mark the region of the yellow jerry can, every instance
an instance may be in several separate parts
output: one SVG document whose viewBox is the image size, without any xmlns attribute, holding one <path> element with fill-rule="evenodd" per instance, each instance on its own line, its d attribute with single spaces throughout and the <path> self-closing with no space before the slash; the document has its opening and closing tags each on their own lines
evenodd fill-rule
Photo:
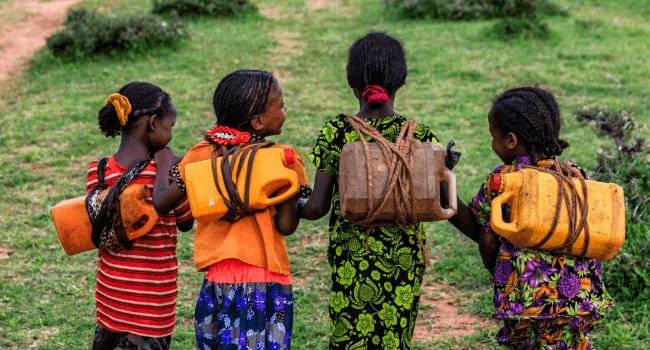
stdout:
<svg viewBox="0 0 650 350">
<path fill-rule="evenodd" d="M 261 210 L 284 201 L 296 194 L 300 187 L 296 172 L 286 166 L 295 161 L 292 149 L 270 148 L 260 148 L 253 159 L 249 190 L 249 209 L 256 210 Z M 185 165 L 185 178 L 187 193 L 193 217 L 199 222 L 204 223 L 220 219 L 227 213 L 228 209 L 216 186 L 212 169 L 211 159 Z M 233 171 L 232 177 L 240 196 L 244 196 L 246 175 L 250 154 L 248 154 L 242 169 L 237 177 L 237 172 Z M 225 189 L 220 166 L 217 166 L 217 176 L 220 188 L 228 200 L 227 193 Z M 236 160 L 233 169 L 237 169 L 241 160 L 241 156 Z M 222 157 L 218 157 L 216 163 L 221 164 Z M 275 194 L 280 189 L 286 190 L 279 194 Z"/>
<path fill-rule="evenodd" d="M 433 143 L 418 143 L 415 150 L 415 159 L 412 171 L 415 188 L 415 210 L 418 220 L 425 222 L 447 220 L 456 214 L 457 205 L 456 184 L 455 176 L 445 165 L 445 150 L 441 145 Z M 368 205 L 368 174 L 363 144 L 358 142 L 353 142 L 345 144 L 340 155 L 339 175 L 338 180 L 341 214 L 344 219 L 352 221 L 362 220 L 366 217 L 370 209 Z M 379 145 L 375 143 L 368 143 L 373 175 L 373 200 L 375 208 L 380 203 L 385 189 L 388 185 L 389 169 L 389 164 L 385 161 L 383 153 Z M 398 217 L 394 194 L 390 193 L 389 198 L 376 220 L 380 222 L 392 222 Z M 448 182 L 449 207 L 443 208 L 440 202 L 441 182 Z"/>
<path fill-rule="evenodd" d="M 532 247 L 541 242 L 550 230 L 554 220 L 558 195 L 558 181 L 553 175 L 532 169 L 525 169 L 507 174 L 493 174 L 489 182 L 491 192 L 502 193 L 492 200 L 490 224 L 493 230 L 519 247 Z M 602 261 L 612 259 L 625 241 L 625 205 L 623 189 L 615 184 L 586 181 L 588 192 L 588 209 L 587 220 L 589 231 L 589 242 L 585 256 Z M 564 198 L 562 198 L 558 224 L 552 236 L 537 249 L 551 251 L 561 246 L 566 240 L 569 234 L 569 213 Z M 585 242 L 585 230 L 583 229 L 572 246 L 570 254 L 578 256 L 582 253 Z M 581 180 L 572 178 L 580 198 L 584 200 Z M 504 222 L 502 207 L 506 203 L 510 208 L 510 222 Z M 578 211 L 576 222 L 580 221 L 581 216 Z M 570 194 L 569 186 L 565 181 L 564 185 Z"/>
<path fill-rule="evenodd" d="M 69 255 L 74 255 L 79 253 L 96 249 L 91 239 L 92 227 L 85 203 L 86 195 L 76 198 L 60 201 L 52 210 L 53 219 L 58 236 L 65 251 Z M 132 184 L 127 186 L 120 196 L 120 202 L 122 221 L 129 240 L 133 240 L 146 234 L 153 228 L 158 219 L 158 215 L 152 205 L 146 203 L 145 199 L 151 193 L 146 185 Z M 131 226 L 145 217 L 147 222 L 141 228 L 135 229 Z M 100 199 L 102 200 L 108 191 L 108 189 L 101 192 Z"/>
</svg>

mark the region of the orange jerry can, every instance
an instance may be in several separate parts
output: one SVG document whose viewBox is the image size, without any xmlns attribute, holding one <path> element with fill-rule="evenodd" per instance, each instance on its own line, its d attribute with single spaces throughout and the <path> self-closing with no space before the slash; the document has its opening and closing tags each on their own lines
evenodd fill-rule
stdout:
<svg viewBox="0 0 650 350">
<path fill-rule="evenodd" d="M 79 253 L 96 249 L 91 239 L 92 227 L 85 203 L 86 196 L 61 201 L 51 210 L 56 230 L 65 252 L 69 255 L 74 255 Z M 145 198 L 151 193 L 146 185 L 132 184 L 127 186 L 120 196 L 120 201 L 122 221 L 129 239 L 133 240 L 146 234 L 152 229 L 158 220 L 158 216 L 152 205 L 146 203 Z M 135 229 L 131 226 L 140 220 L 146 216 L 146 223 L 141 228 Z M 100 197 L 102 201 L 108 190 L 104 190 Z"/>
<path fill-rule="evenodd" d="M 262 148 L 257 151 L 252 164 L 249 192 L 249 208 L 255 210 L 261 210 L 284 201 L 296 194 L 300 187 L 296 172 L 286 166 L 294 162 L 293 149 Z M 198 222 L 205 223 L 220 219 L 227 213 L 228 209 L 216 186 L 212 170 L 211 160 L 206 160 L 185 165 L 186 186 L 188 198 L 193 216 Z M 233 170 L 232 178 L 240 195 L 243 196 L 245 192 L 245 180 L 250 154 L 248 154 L 238 178 Z M 220 188 L 228 200 L 222 177 L 221 168 L 217 166 L 217 176 Z M 233 169 L 237 168 L 242 160 L 241 156 L 236 160 Z M 289 189 L 278 195 L 274 196 L 278 190 L 285 187 Z M 217 164 L 221 164 L 222 157 L 217 157 Z"/>
<path fill-rule="evenodd" d="M 414 165 L 412 171 L 415 185 L 416 201 L 415 210 L 419 221 L 428 222 L 446 220 L 455 215 L 457 207 L 456 182 L 455 176 L 445 165 L 445 150 L 441 145 L 434 143 L 418 143 L 416 147 Z M 359 142 L 352 142 L 344 145 L 340 156 L 339 175 L 338 179 L 341 214 L 344 219 L 352 221 L 364 220 L 370 209 L 368 203 L 368 174 L 363 144 Z M 376 207 L 381 201 L 383 193 L 388 184 L 389 167 L 378 144 L 374 143 L 368 143 L 373 173 L 374 202 Z M 392 192 L 388 200 L 375 221 L 380 222 L 393 222 L 397 217 L 397 210 Z M 441 182 L 447 181 L 450 205 L 446 208 L 442 207 L 440 202 Z"/>
<path fill-rule="evenodd" d="M 519 247 L 533 247 L 545 237 L 553 224 L 558 196 L 558 181 L 550 174 L 531 169 L 524 169 L 516 172 L 505 174 L 493 174 L 500 176 L 500 184 L 495 184 L 501 194 L 494 198 L 491 203 L 491 216 L 490 223 L 493 230 Z M 612 259 L 625 241 L 625 205 L 623 189 L 615 184 L 586 181 L 588 192 L 588 208 L 587 221 L 589 229 L 589 243 L 585 256 L 602 261 Z M 563 198 L 562 200 L 558 224 L 552 236 L 538 250 L 554 250 L 563 244 L 569 234 L 569 211 Z M 583 228 L 572 247 L 570 254 L 578 256 L 582 253 L 585 242 L 585 232 Z M 510 223 L 503 220 L 502 207 L 506 203 L 510 208 Z M 581 181 L 572 177 L 580 198 L 584 200 Z M 569 193 L 569 185 L 563 183 Z M 580 212 L 578 215 L 576 223 L 580 221 Z M 498 179 L 491 182 L 498 183 Z"/>
</svg>

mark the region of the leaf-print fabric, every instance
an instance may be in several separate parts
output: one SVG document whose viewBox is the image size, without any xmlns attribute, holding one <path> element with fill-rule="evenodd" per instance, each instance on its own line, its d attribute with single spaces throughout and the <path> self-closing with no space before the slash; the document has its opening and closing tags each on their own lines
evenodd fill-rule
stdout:
<svg viewBox="0 0 650 350">
<path fill-rule="evenodd" d="M 327 253 L 328 261 L 332 269 L 332 289 L 330 297 L 330 349 L 409 349 L 417 315 L 421 283 L 425 268 L 421 250 L 413 232 L 408 227 L 402 226 L 376 228 L 371 232 L 366 252 L 364 245 L 366 228 L 357 226 L 341 217 L 338 183 L 334 189 L 329 227 L 330 240 Z M 340 115 L 323 126 L 315 146 L 309 157 L 319 170 L 332 177 L 337 177 L 341 150 L 345 143 L 362 141 L 344 116 Z M 366 123 L 373 126 L 390 142 L 395 142 L 406 119 L 400 116 L 392 116 L 377 120 L 365 119 Z M 437 138 L 428 127 L 418 124 L 415 131 L 415 137 L 420 142 L 438 142 Z M 426 237 L 422 223 L 417 222 L 417 233 L 424 242 Z"/>
<path fill-rule="evenodd" d="M 500 247 L 499 257 L 494 270 L 494 318 L 504 320 L 505 325 L 500 331 L 497 337 L 498 343 L 513 349 L 560 349 L 572 347 L 578 349 L 589 349 L 591 345 L 588 338 L 589 329 L 602 321 L 606 310 L 614 305 L 603 284 L 601 272 L 601 262 L 594 259 L 552 253 L 534 249 L 518 247 L 499 235 Z M 487 180 L 482 185 L 478 193 L 470 202 L 470 207 L 487 233 L 495 234 L 490 225 L 491 198 L 497 197 L 498 193 L 488 193 L 486 189 Z M 521 170 L 520 164 L 531 165 L 529 157 L 518 157 L 511 166 L 499 166 L 492 173 L 506 173 Z M 588 178 L 580 168 L 572 164 L 577 168 Z M 531 343 L 537 345 L 530 348 Z M 531 328 L 539 331 L 532 332 Z M 556 342 L 550 341 L 557 338 Z"/>
</svg>

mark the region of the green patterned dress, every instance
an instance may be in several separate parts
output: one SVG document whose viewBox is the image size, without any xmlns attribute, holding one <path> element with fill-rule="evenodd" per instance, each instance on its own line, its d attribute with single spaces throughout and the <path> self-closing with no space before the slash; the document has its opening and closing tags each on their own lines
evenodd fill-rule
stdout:
<svg viewBox="0 0 650 350">
<path fill-rule="evenodd" d="M 355 225 L 341 217 L 338 184 L 333 193 L 329 231 L 330 239 L 327 254 L 328 261 L 332 269 L 332 288 L 329 305 L 330 319 L 330 349 L 409 349 L 417 315 L 421 283 L 425 270 L 425 266 L 420 246 L 411 229 L 405 226 L 375 228 L 370 235 L 367 252 L 364 246 L 365 228 Z M 334 178 L 338 176 L 340 153 L 345 143 L 362 141 L 343 114 L 324 124 L 313 151 L 308 156 L 320 171 Z M 406 119 L 395 115 L 379 119 L 365 119 L 366 123 L 375 127 L 389 142 L 395 142 Z M 415 133 L 418 142 L 439 142 L 429 127 L 418 124 Z M 426 237 L 422 223 L 418 222 L 416 226 L 419 235 L 424 243 Z"/>
</svg>

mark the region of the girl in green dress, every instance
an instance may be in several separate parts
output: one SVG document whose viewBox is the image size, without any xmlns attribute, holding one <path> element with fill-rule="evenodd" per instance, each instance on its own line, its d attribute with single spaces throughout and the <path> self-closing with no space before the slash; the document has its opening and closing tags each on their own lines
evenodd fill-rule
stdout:
<svg viewBox="0 0 650 350">
<path fill-rule="evenodd" d="M 332 287 L 329 306 L 330 318 L 330 349 L 409 349 L 415 324 L 422 280 L 425 270 L 423 253 L 416 235 L 424 242 L 426 237 L 422 223 L 418 222 L 415 226 L 417 233 L 407 226 L 379 227 L 372 230 L 369 237 L 367 251 L 364 244 L 366 228 L 355 225 L 341 217 L 337 178 L 342 147 L 349 142 L 362 142 L 344 115 L 340 115 L 324 124 L 309 158 L 317 168 L 314 191 L 309 201 L 299 206 L 299 215 L 308 220 L 317 220 L 331 211 L 329 226 L 329 242 L 327 257 L 332 270 Z M 372 32 L 354 42 L 350 49 L 347 70 L 348 83 L 359 102 L 360 109 L 355 115 L 376 128 L 389 142 L 395 142 L 406 119 L 396 113 L 393 107 L 397 90 L 404 84 L 407 74 L 406 62 L 403 48 L 400 42 L 385 33 Z M 419 142 L 439 142 L 433 132 L 426 126 L 418 124 L 414 134 Z"/>
</svg>

